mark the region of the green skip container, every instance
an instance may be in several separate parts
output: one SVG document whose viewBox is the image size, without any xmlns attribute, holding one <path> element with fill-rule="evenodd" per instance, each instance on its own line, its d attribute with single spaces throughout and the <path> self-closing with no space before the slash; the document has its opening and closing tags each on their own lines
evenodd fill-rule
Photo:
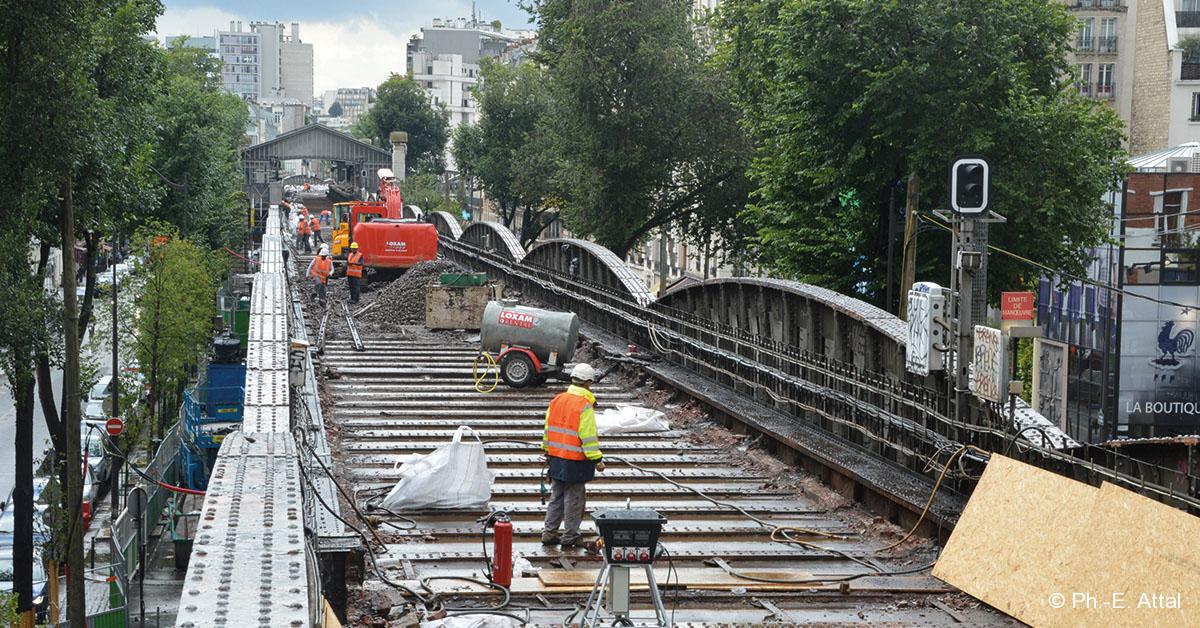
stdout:
<svg viewBox="0 0 1200 628">
<path fill-rule="evenodd" d="M 454 286 L 458 287 L 481 286 L 487 282 L 487 275 L 484 273 L 444 273 L 440 275 L 439 282 L 441 286 Z"/>
</svg>

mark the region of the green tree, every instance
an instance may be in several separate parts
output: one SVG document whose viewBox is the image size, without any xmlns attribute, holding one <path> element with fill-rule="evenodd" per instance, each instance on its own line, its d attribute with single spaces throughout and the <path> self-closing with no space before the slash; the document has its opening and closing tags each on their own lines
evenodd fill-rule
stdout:
<svg viewBox="0 0 1200 628">
<path fill-rule="evenodd" d="M 78 337 L 88 324 L 94 273 L 91 265 L 97 255 L 101 233 L 115 229 L 118 208 L 151 199 L 144 187 L 145 100 L 145 83 L 153 84 L 158 65 L 152 46 L 141 39 L 162 9 L 154 0 L 93 0 L 68 3 L 37 0 L 23 3 L 1 2 L 0 12 L 20 18 L 0 20 L 0 159 L 0 185 L 5 191 L 0 207 L 5 223 L 0 282 L 3 286 L 2 311 L 9 333 L 0 334 L 0 357 L 9 378 L 16 409 L 16 537 L 29 539 L 32 516 L 31 494 L 33 391 L 37 380 L 60 471 L 68 487 L 63 496 L 71 519 L 69 538 L 56 540 L 49 550 L 74 565 L 68 584 L 68 603 L 73 626 L 83 624 L 82 536 L 78 428 Z M 43 290 L 51 246 L 64 248 L 64 308 Z M 31 543 L 18 542 L 15 546 L 15 576 L 19 610 L 27 613 Z M 35 371 L 49 373 L 48 358 L 62 349 L 64 390 L 61 419 L 49 386 Z M 76 307 L 72 266 L 77 232 L 86 247 L 87 281 L 82 310 Z"/>
<path fill-rule="evenodd" d="M 361 117 L 352 129 L 352 135 L 367 138 L 379 146 L 389 146 L 390 132 L 403 131 L 408 133 L 407 170 L 411 173 L 429 172 L 440 173 L 444 168 L 444 152 L 449 136 L 449 116 L 443 102 L 431 107 L 429 98 L 423 88 L 409 77 L 392 73 L 378 88 L 375 103 L 369 111 Z"/>
<path fill-rule="evenodd" d="M 197 357 L 211 340 L 212 320 L 215 313 L 214 295 L 216 273 L 212 256 L 192 241 L 179 237 L 174 229 L 160 224 L 143 230 L 138 238 L 146 255 L 145 279 L 138 301 L 140 312 L 137 322 L 137 355 L 148 385 L 148 405 L 153 417 L 158 417 L 153 431 L 158 435 L 174 411 L 175 404 L 168 405 L 167 401 L 178 401 L 177 396 L 188 380 L 188 367 L 196 365 Z"/>
<path fill-rule="evenodd" d="M 576 233 L 591 237 L 622 257 L 653 230 L 683 223 L 691 236 L 727 226 L 744 203 L 747 186 L 744 178 L 749 148 L 728 95 L 729 87 L 723 73 L 707 64 L 707 52 L 695 36 L 690 0 L 534 0 L 531 5 L 540 28 L 538 60 L 545 64 L 552 104 L 545 131 L 554 149 L 554 184 L 563 202 L 560 211 L 568 227 Z"/>
<path fill-rule="evenodd" d="M 165 190 L 154 216 L 177 226 L 182 236 L 199 242 L 213 249 L 242 242 L 246 232 L 245 215 L 246 199 L 240 188 L 240 165 L 237 151 L 244 143 L 248 111 L 246 105 L 236 96 L 223 91 L 208 78 L 211 74 L 211 59 L 204 55 L 196 55 L 194 49 L 175 47 L 164 52 L 165 63 L 170 72 L 164 77 L 153 104 L 156 138 L 150 166 Z"/>
<path fill-rule="evenodd" d="M 328 109 L 328 115 L 332 117 L 340 117 L 344 111 L 340 102 L 335 101 Z"/>
<path fill-rule="evenodd" d="M 1037 0 L 916 0 L 899 4 L 859 0 L 727 0 L 719 10 L 721 60 L 735 78 L 737 99 L 759 148 L 750 173 L 757 187 L 745 218 L 757 229 L 752 245 L 759 262 L 781 274 L 879 301 L 885 289 L 889 194 L 903 207 L 903 189 L 893 190 L 912 173 L 921 178 L 921 209 L 945 208 L 949 163 L 958 154 L 981 153 L 993 160 L 992 209 L 1008 216 L 1008 223 L 991 227 L 991 242 L 1070 273 L 1082 270 L 1085 249 L 1104 239 L 1110 221 L 1103 195 L 1118 186 L 1123 159 L 1121 123 L 1112 109 L 1072 91 L 1067 56 L 1077 24 L 1062 4 Z M 989 261 L 992 291 L 1022 284 L 1038 271 L 997 255 Z M 921 260 L 945 260 L 945 239 L 922 243 Z M 922 274 L 930 275 L 936 265 L 925 263 Z"/>
<path fill-rule="evenodd" d="M 411 176 L 400 183 L 405 204 L 414 205 L 420 208 L 425 212 L 438 211 L 445 211 L 457 216 L 459 211 L 456 203 L 444 191 L 438 177 L 433 174 L 426 173 Z"/>
<path fill-rule="evenodd" d="M 549 132 L 547 119 L 550 103 L 544 70 L 533 64 L 510 66 L 486 61 L 482 64 L 480 85 L 476 92 L 481 121 L 475 125 L 460 125 L 455 131 L 452 153 L 460 170 L 479 182 L 500 211 L 501 222 L 518 234 L 523 244 L 533 242 L 555 217 L 552 212 L 548 212 L 544 201 L 552 192 L 546 173 L 554 171 L 550 153 L 552 146 L 545 134 Z M 520 226 L 515 224 L 519 213 L 522 218 Z"/>
</svg>

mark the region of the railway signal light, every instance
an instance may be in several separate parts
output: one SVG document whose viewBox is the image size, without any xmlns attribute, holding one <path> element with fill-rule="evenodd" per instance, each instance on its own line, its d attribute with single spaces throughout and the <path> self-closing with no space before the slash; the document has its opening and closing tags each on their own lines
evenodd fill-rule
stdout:
<svg viewBox="0 0 1200 628">
<path fill-rule="evenodd" d="M 958 214 L 981 214 L 987 211 L 990 198 L 990 165 L 987 160 L 981 157 L 960 157 L 954 161 L 951 167 L 951 179 L 950 184 L 952 209 Z"/>
</svg>

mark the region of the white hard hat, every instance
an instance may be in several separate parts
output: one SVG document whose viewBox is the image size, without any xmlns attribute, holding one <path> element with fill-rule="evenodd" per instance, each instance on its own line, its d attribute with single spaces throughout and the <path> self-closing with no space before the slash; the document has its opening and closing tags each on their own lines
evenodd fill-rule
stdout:
<svg viewBox="0 0 1200 628">
<path fill-rule="evenodd" d="M 330 255 L 329 254 L 329 249 L 328 245 L 323 244 L 320 249 L 319 251 L 319 255 L 324 256 Z"/>
<path fill-rule="evenodd" d="M 595 371 L 592 366 L 586 363 L 579 363 L 573 367 L 570 373 L 571 379 L 586 382 L 593 382 L 595 379 Z"/>
</svg>

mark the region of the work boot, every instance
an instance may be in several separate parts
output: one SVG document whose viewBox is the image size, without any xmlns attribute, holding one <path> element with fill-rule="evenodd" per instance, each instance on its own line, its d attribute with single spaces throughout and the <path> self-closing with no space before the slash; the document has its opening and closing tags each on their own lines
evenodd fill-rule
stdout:
<svg viewBox="0 0 1200 628">
<path fill-rule="evenodd" d="M 541 541 L 542 545 L 555 545 L 559 544 L 560 540 L 559 535 L 551 535 L 543 534 Z"/>
<path fill-rule="evenodd" d="M 574 537 L 576 538 L 568 539 L 564 538 L 560 543 L 560 547 L 564 549 L 573 548 L 578 546 L 580 541 L 579 537 Z"/>
</svg>

